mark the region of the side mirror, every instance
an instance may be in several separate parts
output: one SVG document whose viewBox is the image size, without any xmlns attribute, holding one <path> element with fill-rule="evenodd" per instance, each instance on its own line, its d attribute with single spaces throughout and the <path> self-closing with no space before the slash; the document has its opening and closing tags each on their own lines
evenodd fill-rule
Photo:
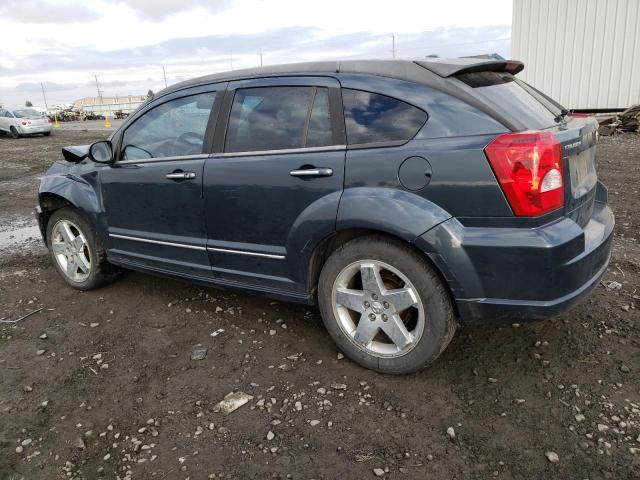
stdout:
<svg viewBox="0 0 640 480">
<path fill-rule="evenodd" d="M 89 149 L 89 159 L 95 162 L 100 163 L 108 164 L 113 162 L 113 154 L 112 145 L 110 141 L 107 140 L 103 141 L 99 141 L 92 144 Z"/>
</svg>

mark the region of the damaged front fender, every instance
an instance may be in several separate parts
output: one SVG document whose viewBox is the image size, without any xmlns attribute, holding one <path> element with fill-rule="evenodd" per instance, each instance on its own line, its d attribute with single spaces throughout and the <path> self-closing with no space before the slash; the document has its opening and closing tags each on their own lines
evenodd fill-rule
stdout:
<svg viewBox="0 0 640 480">
<path fill-rule="evenodd" d="M 54 211 L 65 206 L 72 206 L 89 221 L 101 241 L 105 240 L 103 233 L 105 230 L 103 210 L 98 183 L 98 172 L 94 163 L 88 162 L 77 164 L 61 161 L 54 164 L 42 178 L 39 190 L 39 204 L 35 212 L 46 245 L 46 229 L 48 220 Z"/>
</svg>

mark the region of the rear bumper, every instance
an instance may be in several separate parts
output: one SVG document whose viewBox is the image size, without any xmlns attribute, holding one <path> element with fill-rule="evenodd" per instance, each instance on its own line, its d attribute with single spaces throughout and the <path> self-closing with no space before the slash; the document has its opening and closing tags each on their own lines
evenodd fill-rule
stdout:
<svg viewBox="0 0 640 480">
<path fill-rule="evenodd" d="M 42 133 L 51 132 L 52 130 L 52 124 L 44 124 L 46 125 L 28 126 L 17 126 L 18 132 L 22 135 L 26 135 Z"/>
<path fill-rule="evenodd" d="M 421 236 L 415 244 L 426 251 L 444 275 L 451 288 L 461 320 L 468 322 L 506 319 L 515 320 L 539 319 L 555 315 L 571 307 L 590 293 L 605 272 L 611 255 L 612 237 L 615 220 L 611 210 L 606 203 L 606 188 L 599 183 L 599 190 L 591 218 L 583 228 L 567 217 L 538 228 L 496 228 L 466 227 L 453 218 Z"/>
</svg>

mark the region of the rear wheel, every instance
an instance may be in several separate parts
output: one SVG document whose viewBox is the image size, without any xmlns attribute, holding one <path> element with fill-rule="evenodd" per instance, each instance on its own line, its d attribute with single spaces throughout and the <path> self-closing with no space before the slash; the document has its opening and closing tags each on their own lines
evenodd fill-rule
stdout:
<svg viewBox="0 0 640 480">
<path fill-rule="evenodd" d="M 448 345 L 456 330 L 456 318 L 448 293 L 438 275 L 422 257 L 402 243 L 380 236 L 372 236 L 355 239 L 338 248 L 329 258 L 323 268 L 319 282 L 318 299 L 325 326 L 336 343 L 351 359 L 368 368 L 385 373 L 405 374 L 417 371 L 431 364 Z"/>
<path fill-rule="evenodd" d="M 105 252 L 88 222 L 73 207 L 66 207 L 56 211 L 51 215 L 47 227 L 47 242 L 54 265 L 59 273 L 68 284 L 75 288 L 82 290 L 90 290 L 101 286 L 113 280 L 117 275 L 119 271 L 116 267 L 108 263 Z"/>
<path fill-rule="evenodd" d="M 11 126 L 10 129 L 10 134 L 12 138 L 17 139 L 21 136 L 20 135 L 16 128 L 13 126 Z"/>
<path fill-rule="evenodd" d="M 51 134 L 50 130 L 49 132 L 44 132 L 44 136 L 50 136 Z"/>
</svg>

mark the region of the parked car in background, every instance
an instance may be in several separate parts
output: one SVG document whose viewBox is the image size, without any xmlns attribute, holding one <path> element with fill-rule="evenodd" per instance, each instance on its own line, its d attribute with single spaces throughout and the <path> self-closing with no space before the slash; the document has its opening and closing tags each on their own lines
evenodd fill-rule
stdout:
<svg viewBox="0 0 640 480">
<path fill-rule="evenodd" d="M 459 323 L 548 317 L 569 308 L 595 288 L 609 263 L 614 217 L 607 203 L 607 189 L 596 176 L 597 121 L 574 115 L 515 76 L 523 67 L 521 62 L 490 59 L 436 59 L 415 61 L 349 61 L 287 65 L 218 74 L 181 83 L 159 92 L 123 122 L 107 141 L 62 149 L 66 161 L 57 162 L 42 179 L 37 211 L 40 227 L 55 266 L 66 283 L 81 290 L 93 289 L 115 278 L 121 266 L 204 284 L 238 288 L 283 299 L 318 305 L 326 328 L 340 349 L 361 365 L 386 373 L 411 373 L 433 362 L 449 343 Z"/>
<path fill-rule="evenodd" d="M 5 107 L 0 109 L 0 130 L 9 134 L 14 138 L 18 138 L 22 136 L 37 134 L 42 134 L 46 136 L 50 135 L 52 131 L 52 125 L 47 117 L 37 110 L 30 107 Z"/>
</svg>

